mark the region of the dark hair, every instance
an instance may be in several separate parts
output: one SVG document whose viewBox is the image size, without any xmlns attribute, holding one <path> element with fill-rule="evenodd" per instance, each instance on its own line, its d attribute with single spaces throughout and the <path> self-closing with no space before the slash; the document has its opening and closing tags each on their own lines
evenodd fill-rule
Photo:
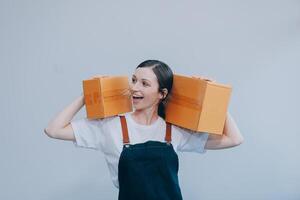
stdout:
<svg viewBox="0 0 300 200">
<path fill-rule="evenodd" d="M 169 95 L 171 91 L 173 83 L 173 73 L 169 66 L 166 64 L 158 60 L 146 60 L 138 65 L 136 68 L 152 67 L 152 69 L 157 78 L 159 85 L 158 91 L 162 93 L 163 93 L 163 89 L 165 88 L 168 90 L 168 94 L 167 95 L 164 99 L 160 101 L 158 108 L 158 115 L 165 119 L 165 106 L 168 100 Z"/>
</svg>

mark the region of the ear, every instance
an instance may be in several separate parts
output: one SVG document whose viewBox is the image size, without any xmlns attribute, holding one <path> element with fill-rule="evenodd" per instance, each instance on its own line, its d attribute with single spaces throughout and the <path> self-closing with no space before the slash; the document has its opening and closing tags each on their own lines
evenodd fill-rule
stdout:
<svg viewBox="0 0 300 200">
<path fill-rule="evenodd" d="M 168 93 L 168 89 L 167 88 L 163 88 L 161 92 L 160 93 L 161 100 L 165 99 Z"/>
</svg>

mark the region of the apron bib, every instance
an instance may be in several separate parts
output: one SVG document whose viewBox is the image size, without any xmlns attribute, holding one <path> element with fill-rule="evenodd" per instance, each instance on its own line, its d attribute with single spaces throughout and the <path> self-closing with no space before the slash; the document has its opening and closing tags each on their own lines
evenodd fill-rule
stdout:
<svg viewBox="0 0 300 200">
<path fill-rule="evenodd" d="M 129 141 L 126 119 L 124 116 L 120 116 L 123 138 L 123 149 L 120 156 L 118 168 L 119 190 L 118 200 L 182 200 L 181 192 L 178 180 L 178 169 L 179 165 L 178 161 L 178 157 L 171 142 L 171 124 L 166 122 L 166 134 L 165 138 L 166 142 L 154 141 L 149 141 L 142 143 L 131 145 Z"/>
</svg>

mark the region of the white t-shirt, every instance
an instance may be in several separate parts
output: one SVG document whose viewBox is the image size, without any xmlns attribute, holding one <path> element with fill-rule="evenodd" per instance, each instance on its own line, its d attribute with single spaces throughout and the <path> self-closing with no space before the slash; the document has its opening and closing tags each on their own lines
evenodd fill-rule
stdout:
<svg viewBox="0 0 300 200">
<path fill-rule="evenodd" d="M 119 189 L 118 176 L 118 168 L 119 158 L 123 148 L 123 139 L 120 118 L 119 116 L 114 116 L 101 119 L 90 120 L 85 118 L 72 121 L 71 124 L 77 141 L 73 142 L 76 147 L 93 149 L 103 151 L 110 173 L 110 175 L 114 185 Z M 129 112 L 124 114 L 120 114 L 125 116 L 127 123 L 128 133 L 130 144 L 143 143 L 150 140 L 165 142 L 166 126 L 165 120 L 160 117 L 153 123 L 150 125 L 145 125 L 139 124 L 134 120 Z M 208 138 L 208 133 L 202 132 L 196 132 L 173 125 L 171 127 L 172 138 L 171 142 L 174 148 L 175 152 L 193 152 L 204 153 L 207 151 L 204 147 Z"/>
</svg>

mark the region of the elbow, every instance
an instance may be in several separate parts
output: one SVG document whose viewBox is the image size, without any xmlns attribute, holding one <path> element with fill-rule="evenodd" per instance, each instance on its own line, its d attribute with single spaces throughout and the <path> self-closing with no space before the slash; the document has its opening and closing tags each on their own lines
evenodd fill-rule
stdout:
<svg viewBox="0 0 300 200">
<path fill-rule="evenodd" d="M 242 144 L 244 142 L 244 138 L 242 137 L 240 137 L 236 139 L 233 141 L 233 146 L 237 146 Z"/>
<path fill-rule="evenodd" d="M 44 133 L 49 137 L 51 138 L 55 138 L 54 133 L 53 135 L 53 131 L 50 130 L 52 129 L 49 129 L 48 127 L 44 129 Z"/>
</svg>

